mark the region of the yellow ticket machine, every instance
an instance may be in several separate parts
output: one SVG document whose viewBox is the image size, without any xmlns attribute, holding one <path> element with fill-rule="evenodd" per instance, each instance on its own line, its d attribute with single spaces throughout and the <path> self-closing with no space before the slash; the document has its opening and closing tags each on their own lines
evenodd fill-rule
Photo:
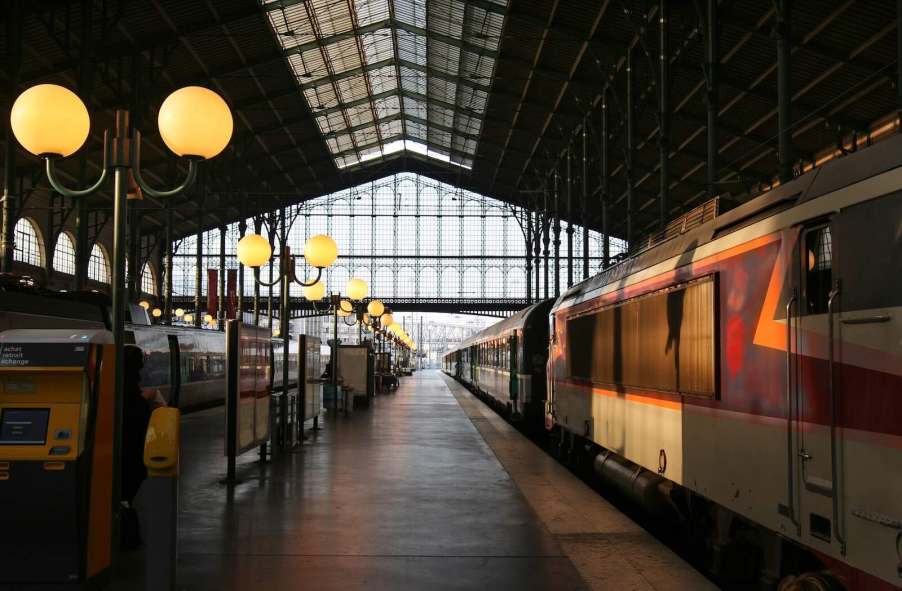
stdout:
<svg viewBox="0 0 902 591">
<path fill-rule="evenodd" d="M 113 449 L 114 354 L 112 334 L 101 330 L 10 330 L 0 333 L 0 585 L 88 588 L 107 579 L 111 560 Z"/>
</svg>

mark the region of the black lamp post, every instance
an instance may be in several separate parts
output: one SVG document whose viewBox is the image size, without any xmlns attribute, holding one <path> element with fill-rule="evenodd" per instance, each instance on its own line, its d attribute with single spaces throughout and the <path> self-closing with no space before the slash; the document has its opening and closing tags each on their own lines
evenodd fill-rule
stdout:
<svg viewBox="0 0 902 591">
<path fill-rule="evenodd" d="M 270 288 L 280 283 L 280 329 L 279 336 L 282 341 L 282 377 L 283 391 L 280 403 L 280 413 L 284 420 L 287 413 L 287 387 L 289 380 L 289 343 L 290 287 L 293 282 L 305 288 L 320 285 L 323 270 L 331 265 L 337 257 L 337 247 L 330 237 L 323 235 L 317 235 L 310 238 L 305 245 L 304 256 L 307 262 L 317 269 L 315 278 L 310 281 L 302 281 L 296 277 L 296 261 L 287 244 L 283 245 L 278 276 L 273 282 L 267 282 L 260 280 L 260 266 L 270 260 L 272 252 L 268 240 L 257 234 L 251 234 L 244 237 L 238 242 L 237 257 L 242 264 L 253 268 L 255 284 Z"/>
<path fill-rule="evenodd" d="M 104 132 L 102 172 L 94 184 L 84 189 L 71 189 L 60 182 L 56 168 L 57 162 L 81 148 L 88 136 L 90 119 L 87 109 L 79 97 L 63 86 L 42 84 L 27 89 L 16 99 L 10 114 L 11 127 L 16 138 L 25 149 L 45 160 L 47 180 L 57 193 L 73 199 L 84 198 L 101 190 L 109 177 L 113 176 L 113 264 L 111 286 L 112 312 L 112 329 L 115 353 L 115 387 L 113 449 L 113 544 L 117 548 L 121 483 L 122 402 L 124 393 L 125 255 L 125 241 L 127 202 L 130 184 L 151 197 L 166 198 L 180 194 L 195 182 L 199 161 L 217 156 L 229 143 L 233 126 L 231 112 L 220 96 L 205 88 L 193 86 L 174 91 L 161 105 L 158 121 L 161 136 L 165 144 L 188 163 L 187 176 L 181 184 L 169 190 L 158 190 L 148 185 L 142 177 L 140 166 L 141 133 L 137 130 L 129 130 L 129 112 L 117 109 L 111 138 L 109 130 Z"/>
</svg>

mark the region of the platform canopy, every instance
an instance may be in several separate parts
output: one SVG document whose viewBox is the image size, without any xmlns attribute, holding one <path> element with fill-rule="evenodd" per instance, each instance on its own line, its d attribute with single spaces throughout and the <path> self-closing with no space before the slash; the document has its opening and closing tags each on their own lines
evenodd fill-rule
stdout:
<svg viewBox="0 0 902 591">
<path fill-rule="evenodd" d="M 85 183 L 98 173 L 103 128 L 111 126 L 113 108 L 127 108 L 147 139 L 144 151 L 146 181 L 170 186 L 185 170 L 163 147 L 156 129 L 156 110 L 171 90 L 193 83 L 220 92 L 235 113 L 235 135 L 228 150 L 202 168 L 200 181 L 190 193 L 174 199 L 171 215 L 160 200 L 144 198 L 139 218 L 142 233 L 157 232 L 172 215 L 176 237 L 407 170 L 512 203 L 554 212 L 554 185 L 558 182 L 558 212 L 566 218 L 565 198 L 572 197 L 571 218 L 600 230 L 602 198 L 608 205 L 609 234 L 641 236 L 718 193 L 737 201 L 838 154 L 854 150 L 896 126 L 897 90 L 896 2 L 794 0 L 652 1 L 648 0 L 108 0 L 26 2 L 8 2 L 3 12 L 6 54 L 1 72 L 4 104 L 33 83 L 55 82 L 76 90 L 87 104 L 93 120 L 88 145 L 62 166 L 69 184 Z M 13 174 L 15 189 L 26 200 L 31 191 L 49 191 L 38 160 L 17 149 Z M 665 122 L 668 188 L 661 200 L 661 122 Z M 713 105 L 717 134 L 708 138 L 708 104 Z M 103 209 L 110 196 L 103 193 L 92 199 L 91 209 Z M 16 35 L 21 37 L 21 57 L 14 51 Z M 780 158 L 780 135 L 788 147 Z M 780 43 L 788 50 L 778 59 Z"/>
</svg>

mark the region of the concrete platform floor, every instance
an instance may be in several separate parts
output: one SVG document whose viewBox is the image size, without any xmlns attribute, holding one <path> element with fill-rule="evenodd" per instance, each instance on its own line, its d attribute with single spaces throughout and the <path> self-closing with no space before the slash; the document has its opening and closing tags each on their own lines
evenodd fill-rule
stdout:
<svg viewBox="0 0 902 591">
<path fill-rule="evenodd" d="M 261 465 L 253 452 L 240 459 L 239 474 L 244 483 L 230 488 L 219 483 L 225 472 L 222 441 L 224 419 L 221 409 L 185 416 L 180 519 L 179 589 L 194 591 L 265 589 L 269 591 L 306 589 L 351 591 L 472 589 L 561 590 L 596 589 L 708 589 L 710 584 L 450 379 L 435 370 L 405 378 L 396 394 L 378 397 L 371 408 L 324 421 L 325 428 L 300 448 Z"/>
</svg>

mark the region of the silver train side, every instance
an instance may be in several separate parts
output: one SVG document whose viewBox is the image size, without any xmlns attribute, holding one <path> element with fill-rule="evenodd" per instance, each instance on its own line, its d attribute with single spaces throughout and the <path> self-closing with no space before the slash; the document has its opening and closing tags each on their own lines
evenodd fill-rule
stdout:
<svg viewBox="0 0 902 591">
<path fill-rule="evenodd" d="M 548 315 L 554 300 L 546 300 L 526 308 L 506 319 L 487 328 L 466 340 L 443 358 L 443 370 L 469 386 L 497 409 L 515 420 L 522 421 L 531 428 L 541 424 L 544 416 L 548 330 Z"/>
<path fill-rule="evenodd" d="M 141 386 L 158 388 L 168 403 L 185 411 L 199 410 L 224 403 L 226 345 L 224 332 L 184 327 L 150 325 L 146 312 L 137 305 L 130 308 L 130 321 L 126 327 L 126 340 L 141 347 L 145 355 L 145 363 L 142 372 Z M 0 279 L 0 331 L 15 328 L 93 328 L 108 329 L 110 325 L 108 297 L 95 293 L 59 293 L 42 290 L 17 277 L 6 276 Z M 273 393 L 282 390 L 282 340 L 273 338 L 273 366 L 270 372 Z M 289 346 L 289 388 L 295 387 L 297 374 L 297 341 L 292 341 Z"/>
</svg>

